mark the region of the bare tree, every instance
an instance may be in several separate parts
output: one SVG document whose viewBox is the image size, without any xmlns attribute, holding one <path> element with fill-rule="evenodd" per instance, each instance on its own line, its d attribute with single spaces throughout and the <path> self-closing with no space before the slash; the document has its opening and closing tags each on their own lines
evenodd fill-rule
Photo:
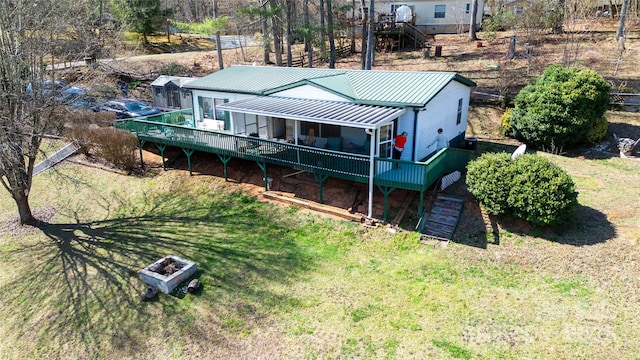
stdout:
<svg viewBox="0 0 640 360">
<path fill-rule="evenodd" d="M 50 86 L 56 78 L 54 71 L 48 71 L 48 64 L 53 64 L 59 61 L 55 56 L 54 47 L 65 46 L 70 22 L 86 21 L 73 15 L 83 12 L 78 7 L 83 6 L 82 2 L 70 0 L 61 0 L 54 2 L 40 2 L 35 7 L 32 1 L 22 0 L 0 0 L 0 183 L 11 195 L 17 206 L 20 224 L 31 224 L 35 222 L 29 202 L 29 195 L 32 183 L 33 169 L 43 136 L 57 125 L 55 91 L 51 91 Z"/>
</svg>

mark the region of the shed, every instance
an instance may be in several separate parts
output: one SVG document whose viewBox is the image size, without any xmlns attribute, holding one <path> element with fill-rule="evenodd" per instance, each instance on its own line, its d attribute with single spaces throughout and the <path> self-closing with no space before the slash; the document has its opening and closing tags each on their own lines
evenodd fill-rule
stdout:
<svg viewBox="0 0 640 360">
<path fill-rule="evenodd" d="M 185 84 L 199 78 L 193 77 L 184 77 L 161 75 L 154 81 L 151 84 L 153 96 L 153 103 L 154 107 L 167 111 L 190 108 L 192 107 L 192 102 L 191 93 L 188 89 L 182 88 Z"/>
</svg>

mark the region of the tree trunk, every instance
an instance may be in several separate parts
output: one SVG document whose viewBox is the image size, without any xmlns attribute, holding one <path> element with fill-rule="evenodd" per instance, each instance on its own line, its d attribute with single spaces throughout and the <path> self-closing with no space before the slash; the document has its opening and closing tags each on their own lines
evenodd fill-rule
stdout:
<svg viewBox="0 0 640 360">
<path fill-rule="evenodd" d="M 351 54 L 355 53 L 356 46 L 355 33 L 355 10 L 356 4 L 355 0 L 352 0 L 351 3 L 352 7 L 351 11 L 352 17 L 351 15 L 351 20 L 350 33 L 351 31 L 350 38 L 351 42 L 350 47 Z"/>
<path fill-rule="evenodd" d="M 361 69 L 366 69 L 366 61 L 368 54 L 368 49 L 367 45 L 368 41 L 368 12 L 365 5 L 365 0 L 361 0 L 362 33 L 361 38 Z"/>
<path fill-rule="evenodd" d="M 620 37 L 624 36 L 625 24 L 629 2 L 629 0 L 623 0 L 622 7 L 620 15 L 619 22 L 615 37 L 616 41 L 619 41 Z"/>
<path fill-rule="evenodd" d="M 470 41 L 474 41 L 478 40 L 476 32 L 477 32 L 476 19 L 477 16 L 478 0 L 473 0 L 471 6 L 471 15 L 469 31 L 469 39 Z"/>
<path fill-rule="evenodd" d="M 218 70 L 220 70 L 224 69 L 222 49 L 220 35 L 220 31 L 216 31 L 215 35 L 216 49 L 218 66 Z M 213 18 L 216 19 L 218 18 L 218 11 L 217 0 L 213 0 Z"/>
<path fill-rule="evenodd" d="M 365 67 L 366 70 L 371 70 L 374 62 L 374 51 L 375 53 L 374 44 L 375 28 L 375 24 L 374 0 L 370 0 L 369 11 L 369 23 L 368 36 L 367 55 Z"/>
<path fill-rule="evenodd" d="M 332 5 L 332 0 L 327 0 L 327 17 L 328 31 L 328 35 L 330 50 L 330 54 L 329 69 L 335 69 L 336 56 L 335 41 L 333 28 L 334 26 L 333 22 Z"/>
<path fill-rule="evenodd" d="M 266 11 L 266 0 L 261 3 L 262 11 L 261 15 L 261 20 L 263 40 L 263 64 L 271 64 L 270 57 L 269 29 L 267 16 L 263 13 Z"/>
<path fill-rule="evenodd" d="M 271 18 L 273 35 L 274 49 L 276 65 L 279 66 L 283 66 L 282 55 L 282 35 L 283 33 L 282 22 L 278 13 L 274 13 Z M 276 0 L 269 0 L 270 6 L 272 11 L 276 11 L 274 10 L 277 9 L 278 5 Z"/>
<path fill-rule="evenodd" d="M 25 195 L 25 192 L 21 189 L 13 192 L 12 193 L 13 198 L 18 208 L 19 218 L 20 225 L 30 225 L 34 223 L 35 219 L 32 214 L 28 200 L 28 195 Z"/>
<path fill-rule="evenodd" d="M 287 67 L 292 67 L 292 45 L 291 47 L 292 39 L 292 30 L 291 26 L 292 22 L 293 0 L 286 0 L 286 41 L 287 63 Z"/>
<path fill-rule="evenodd" d="M 566 13 L 565 10 L 565 0 L 558 0 L 557 4 L 558 8 L 557 10 L 560 14 L 556 20 L 554 21 L 553 28 L 553 32 L 556 34 L 562 34 L 563 32 L 563 25 Z"/>
<path fill-rule="evenodd" d="M 304 0 L 304 13 L 305 35 L 305 49 L 307 52 L 308 67 L 311 68 L 313 67 L 313 47 L 311 39 L 310 19 L 309 10 L 309 0 Z"/>
<path fill-rule="evenodd" d="M 320 6 L 320 44 L 319 42 L 321 58 L 323 60 L 327 59 L 326 58 L 326 35 L 325 12 L 325 0 L 320 0 L 319 4 Z"/>
</svg>

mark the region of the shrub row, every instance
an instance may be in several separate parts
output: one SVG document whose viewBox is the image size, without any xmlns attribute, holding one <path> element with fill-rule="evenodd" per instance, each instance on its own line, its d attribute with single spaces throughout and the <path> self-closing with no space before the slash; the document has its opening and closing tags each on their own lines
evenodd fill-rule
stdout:
<svg viewBox="0 0 640 360">
<path fill-rule="evenodd" d="M 129 132 L 109 127 L 98 127 L 94 125 L 84 126 L 76 125 L 67 128 L 66 135 L 69 139 L 80 146 L 80 151 L 87 155 L 94 155 L 112 164 L 118 168 L 130 171 L 137 165 L 137 157 L 136 153 L 137 145 L 137 140 L 134 134 Z"/>
<path fill-rule="evenodd" d="M 503 153 L 486 153 L 468 164 L 467 182 L 468 189 L 480 202 L 488 213 L 498 215 L 510 214 L 523 219 L 535 225 L 558 225 L 569 220 L 577 204 L 577 194 L 573 180 L 567 173 L 548 160 L 539 156 L 527 154 L 512 160 L 509 154 Z"/>
</svg>

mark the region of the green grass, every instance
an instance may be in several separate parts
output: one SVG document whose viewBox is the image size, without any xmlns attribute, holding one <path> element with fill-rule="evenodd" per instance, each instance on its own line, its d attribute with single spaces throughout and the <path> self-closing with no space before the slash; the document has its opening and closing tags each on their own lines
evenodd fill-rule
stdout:
<svg viewBox="0 0 640 360">
<path fill-rule="evenodd" d="M 580 191 L 581 206 L 573 223 L 560 230 L 539 229 L 532 235 L 514 227 L 499 231 L 499 242 L 481 248 L 454 241 L 445 250 L 422 246 L 413 232 L 389 233 L 383 228 L 369 229 L 356 224 L 329 219 L 295 208 L 266 204 L 215 177 L 185 177 L 175 170 L 148 177 L 127 177 L 69 164 L 36 177 L 30 196 L 35 214 L 53 207 L 56 215 L 38 228 L 0 234 L 0 316 L 0 353 L 7 359 L 66 358 L 89 359 L 135 359 L 153 357 L 170 359 L 201 358 L 387 359 L 566 358 L 635 358 L 640 355 L 636 346 L 640 333 L 640 311 L 637 305 L 640 282 L 637 275 L 638 248 L 627 231 L 637 225 L 636 205 L 615 206 L 610 199 L 631 199 L 640 185 L 640 172 L 634 163 L 618 164 L 618 159 L 592 161 L 551 156 L 554 161 L 581 179 L 604 178 L 604 189 L 585 185 Z M 163 295 L 151 302 L 140 302 L 139 295 L 145 288 L 137 274 L 142 267 L 170 253 L 196 261 L 203 289 L 195 294 Z M 0 221 L 4 224 L 16 214 L 10 196 L 0 193 Z"/>
</svg>

